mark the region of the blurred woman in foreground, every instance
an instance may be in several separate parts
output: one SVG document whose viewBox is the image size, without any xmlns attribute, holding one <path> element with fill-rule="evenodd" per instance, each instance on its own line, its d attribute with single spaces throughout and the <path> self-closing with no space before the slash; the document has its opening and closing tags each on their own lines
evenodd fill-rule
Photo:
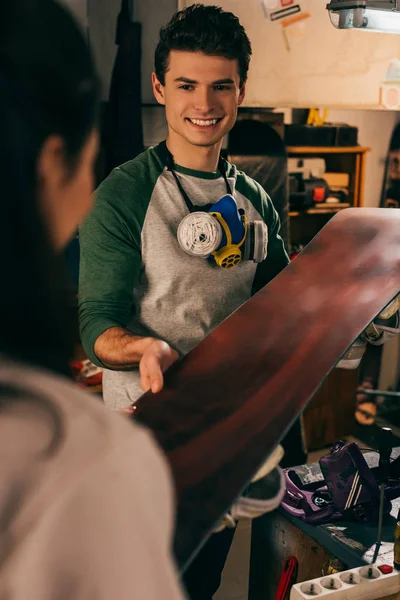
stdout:
<svg viewBox="0 0 400 600">
<path fill-rule="evenodd" d="M 93 64 L 82 33 L 70 14 L 53 0 L 14 0 L 0 3 L 0 233 L 1 279 L 0 383 L 0 597 L 25 600 L 67 599 L 174 599 L 183 598 L 170 554 L 173 515 L 171 486 L 167 468 L 149 434 L 118 415 L 106 412 L 102 404 L 76 387 L 67 377 L 73 342 L 65 294 L 60 252 L 90 208 L 94 165 L 97 149 L 96 115 L 99 91 Z"/>
</svg>

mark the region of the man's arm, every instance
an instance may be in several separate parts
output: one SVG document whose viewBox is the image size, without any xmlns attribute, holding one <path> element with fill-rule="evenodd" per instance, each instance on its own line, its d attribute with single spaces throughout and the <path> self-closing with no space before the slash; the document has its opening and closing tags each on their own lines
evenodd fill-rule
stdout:
<svg viewBox="0 0 400 600">
<path fill-rule="evenodd" d="M 94 343 L 94 352 L 96 357 L 106 368 L 114 370 L 128 370 L 138 366 L 145 351 L 155 340 L 155 338 L 139 336 L 134 335 L 126 329 L 119 327 L 111 327 L 99 336 Z"/>
<path fill-rule="evenodd" d="M 118 327 L 112 327 L 99 336 L 95 342 L 94 349 L 95 354 L 105 367 L 115 370 L 128 370 L 139 365 L 140 373 L 140 384 L 144 392 L 150 389 L 154 393 L 159 392 L 163 386 L 163 372 L 174 362 L 179 359 L 179 354 L 165 342 L 156 338 L 135 336 L 128 331 Z"/>
<path fill-rule="evenodd" d="M 256 274 L 254 280 L 252 288 L 252 296 L 268 283 L 286 267 L 289 262 L 289 258 L 284 247 L 283 241 L 279 234 L 280 228 L 280 222 L 277 211 L 274 207 L 270 198 L 260 186 L 261 198 L 261 209 L 260 213 L 268 228 L 268 237 L 267 256 L 265 260 L 257 266 Z"/>
<path fill-rule="evenodd" d="M 117 173 L 105 181 L 98 190 L 94 208 L 80 230 L 80 244 L 81 250 L 79 292 L 79 312 L 81 340 L 87 355 L 92 362 L 110 369 L 125 370 L 140 366 L 142 388 L 157 391 L 162 388 L 162 372 L 178 358 L 178 354 L 165 343 L 152 337 L 143 337 L 132 334 L 126 328 L 132 316 L 132 297 L 134 288 L 138 283 L 142 267 L 141 256 L 141 230 L 148 205 L 138 197 L 135 203 L 135 212 L 127 201 L 128 194 L 132 196 L 132 182 L 130 177 L 127 182 L 123 173 Z"/>
<path fill-rule="evenodd" d="M 132 355 L 127 360 L 122 353 L 113 354 L 115 339 L 111 338 L 102 345 L 101 358 L 95 350 L 96 340 L 106 331 L 116 327 L 124 330 L 132 316 L 132 296 L 134 287 L 138 283 L 141 266 L 140 233 L 141 228 L 136 225 L 133 218 L 130 223 L 124 212 L 124 194 L 120 193 L 112 177 L 102 184 L 96 194 L 96 200 L 92 211 L 81 227 L 79 235 L 80 247 L 79 302 L 80 333 L 83 346 L 87 355 L 94 364 L 107 363 L 118 365 L 123 362 L 131 363 L 138 362 L 139 358 Z M 112 356 L 108 356 L 108 345 Z M 125 335 L 130 337 L 126 330 Z"/>
</svg>

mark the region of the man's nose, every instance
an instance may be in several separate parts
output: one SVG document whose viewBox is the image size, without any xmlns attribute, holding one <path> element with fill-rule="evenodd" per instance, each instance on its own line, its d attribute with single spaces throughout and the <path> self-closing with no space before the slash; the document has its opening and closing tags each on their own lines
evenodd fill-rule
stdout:
<svg viewBox="0 0 400 600">
<path fill-rule="evenodd" d="M 207 87 L 204 88 L 200 87 L 195 91 L 195 101 L 194 108 L 201 113 L 206 115 L 214 110 L 214 106 L 212 94 L 212 90 Z"/>
</svg>

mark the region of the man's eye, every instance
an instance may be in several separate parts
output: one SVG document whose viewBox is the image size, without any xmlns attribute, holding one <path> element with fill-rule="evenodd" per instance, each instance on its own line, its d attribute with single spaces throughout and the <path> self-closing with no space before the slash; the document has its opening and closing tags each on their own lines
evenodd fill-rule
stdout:
<svg viewBox="0 0 400 600">
<path fill-rule="evenodd" d="M 230 89 L 229 86 L 225 85 L 216 85 L 218 86 L 214 86 L 214 90 L 217 91 L 222 91 Z"/>
<path fill-rule="evenodd" d="M 189 90 L 193 89 L 193 86 L 188 84 L 184 84 L 184 85 L 179 86 L 179 89 L 185 90 Z"/>
</svg>

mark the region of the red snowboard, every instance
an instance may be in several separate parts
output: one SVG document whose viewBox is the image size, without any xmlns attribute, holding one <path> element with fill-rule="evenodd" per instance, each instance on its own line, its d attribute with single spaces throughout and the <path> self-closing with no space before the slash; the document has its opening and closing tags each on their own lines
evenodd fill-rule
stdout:
<svg viewBox="0 0 400 600">
<path fill-rule="evenodd" d="M 164 390 L 157 395 L 145 394 L 137 404 L 136 418 L 151 429 L 169 459 L 177 490 L 177 517 L 175 541 L 175 553 L 181 569 L 185 569 L 218 522 L 280 440 L 342 355 L 371 321 L 400 291 L 400 211 L 395 209 L 350 208 L 340 212 L 323 228 L 301 254 L 270 283 L 228 318 L 182 360 L 167 371 Z"/>
</svg>

